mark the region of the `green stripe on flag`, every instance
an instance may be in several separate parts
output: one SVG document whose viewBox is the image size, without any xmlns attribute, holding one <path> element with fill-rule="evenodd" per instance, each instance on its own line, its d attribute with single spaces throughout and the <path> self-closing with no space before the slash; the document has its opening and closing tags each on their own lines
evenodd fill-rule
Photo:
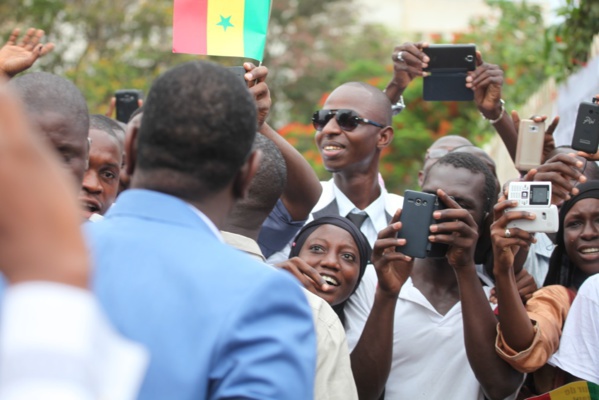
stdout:
<svg viewBox="0 0 599 400">
<path fill-rule="evenodd" d="M 246 0 L 244 10 L 244 57 L 255 59 L 262 62 L 266 40 L 270 10 L 271 0 Z"/>
</svg>

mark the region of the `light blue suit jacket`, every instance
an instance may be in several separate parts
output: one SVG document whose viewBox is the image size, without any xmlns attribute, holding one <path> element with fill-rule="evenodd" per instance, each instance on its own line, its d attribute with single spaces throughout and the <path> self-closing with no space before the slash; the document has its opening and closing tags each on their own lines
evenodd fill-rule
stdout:
<svg viewBox="0 0 599 400">
<path fill-rule="evenodd" d="M 101 304 L 115 328 L 126 337 L 146 346 L 150 353 L 150 364 L 139 395 L 139 399 L 249 399 L 304 400 L 312 398 L 316 358 L 316 343 L 310 308 L 298 284 L 291 277 L 252 260 L 244 254 L 220 242 L 207 225 L 188 204 L 173 196 L 146 190 L 128 190 L 120 196 L 103 221 L 87 224 L 86 229 L 95 262 L 93 285 Z"/>
</svg>

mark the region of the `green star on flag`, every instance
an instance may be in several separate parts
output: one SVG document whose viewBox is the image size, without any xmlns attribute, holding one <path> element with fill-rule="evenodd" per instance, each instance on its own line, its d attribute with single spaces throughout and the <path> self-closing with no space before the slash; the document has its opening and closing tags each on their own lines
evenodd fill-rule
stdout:
<svg viewBox="0 0 599 400">
<path fill-rule="evenodd" d="M 220 19 L 221 19 L 219 23 L 217 23 L 218 26 L 222 26 L 224 29 L 224 31 L 226 31 L 228 27 L 233 27 L 235 26 L 230 23 L 230 20 L 232 16 L 226 17 L 226 18 L 221 15 L 220 14 Z"/>
</svg>

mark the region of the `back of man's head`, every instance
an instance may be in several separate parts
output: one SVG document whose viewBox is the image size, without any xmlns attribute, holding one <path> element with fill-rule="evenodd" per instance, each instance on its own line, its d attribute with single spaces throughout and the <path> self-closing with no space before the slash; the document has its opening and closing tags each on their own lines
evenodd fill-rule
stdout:
<svg viewBox="0 0 599 400">
<path fill-rule="evenodd" d="M 238 201 L 233 208 L 227 219 L 227 223 L 223 230 L 244 235 L 249 231 L 255 231 L 256 236 L 264 221 L 272 210 L 283 192 L 286 184 L 287 168 L 283 157 L 279 149 L 272 141 L 261 134 L 257 134 L 254 143 L 254 150 L 260 150 L 262 154 L 259 167 L 250 185 L 248 195 L 243 199 Z"/>
<path fill-rule="evenodd" d="M 86 101 L 79 89 L 70 81 L 60 76 L 44 72 L 35 72 L 19 76 L 10 81 L 10 85 L 14 87 L 20 95 L 29 113 L 54 113 L 68 117 L 72 121 L 77 124 L 81 131 L 81 135 L 87 137 L 87 133 L 89 126 L 89 116 Z"/>
<path fill-rule="evenodd" d="M 141 185 L 184 198 L 196 198 L 218 191 L 231 182 L 250 153 L 256 130 L 256 109 L 254 101 L 245 85 L 235 76 L 224 68 L 210 62 L 190 62 L 173 68 L 162 75 L 154 82 L 145 102 L 141 125 L 137 139 L 137 158 L 134 178 L 139 173 L 144 176 Z"/>
<path fill-rule="evenodd" d="M 9 84 L 14 88 L 24 102 L 31 121 L 48 139 L 62 157 L 76 179 L 78 191 L 81 183 L 86 166 L 88 146 L 87 140 L 89 128 L 89 115 L 85 98 L 76 86 L 65 78 L 45 72 L 35 72 L 12 79 Z"/>
</svg>

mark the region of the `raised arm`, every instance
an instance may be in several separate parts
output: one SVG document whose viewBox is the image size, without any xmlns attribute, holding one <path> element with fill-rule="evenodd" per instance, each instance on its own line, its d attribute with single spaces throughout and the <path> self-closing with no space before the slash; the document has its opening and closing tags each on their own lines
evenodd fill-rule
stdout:
<svg viewBox="0 0 599 400">
<path fill-rule="evenodd" d="M 352 370 L 360 399 L 378 399 L 384 388 L 390 372 L 393 349 L 393 338 L 394 316 L 398 295 L 403 285 L 409 277 L 413 266 L 413 259 L 395 250 L 396 246 L 405 244 L 405 239 L 396 239 L 397 232 L 403 227 L 399 221 L 401 210 L 400 208 L 393 218 L 390 225 L 381 231 L 375 244 L 371 258 L 376 270 L 378 281 L 373 304 L 360 338 L 351 354 Z"/>
<path fill-rule="evenodd" d="M 432 235 L 428 238 L 433 242 L 440 242 L 450 245 L 447 255 L 448 262 L 454 268 L 459 287 L 462 310 L 466 353 L 471 367 L 485 394 L 491 399 L 502 399 L 514 393 L 522 381 L 523 376 L 515 370 L 498 356 L 495 350 L 496 327 L 497 321 L 490 306 L 477 274 L 474 262 L 474 251 L 478 237 L 478 227 L 472 216 L 467 210 L 463 209 L 450 197 L 443 191 L 439 189 L 437 194 L 448 207 L 444 210 L 434 212 L 433 217 L 437 220 L 451 221 L 436 224 L 431 227 Z"/>
<path fill-rule="evenodd" d="M 20 34 L 20 29 L 14 29 L 11 34 L 8 40 L 0 50 L 0 73 L 9 78 L 11 78 L 17 74 L 24 71 L 32 66 L 36 60 L 50 52 L 54 49 L 54 43 L 41 44 L 40 42 L 44 35 L 44 31 L 40 29 L 30 28 L 23 37 L 19 43 L 17 42 Z"/>
<path fill-rule="evenodd" d="M 293 220 L 297 221 L 307 219 L 310 212 L 319 199 L 322 189 L 320 182 L 314 170 L 301 154 L 281 136 L 265 122 L 271 106 L 270 92 L 265 81 L 269 71 L 265 66 L 256 67 L 250 63 L 245 63 L 244 66 L 248 72 L 245 77 L 249 84 L 250 90 L 253 94 L 257 103 L 259 118 L 258 122 L 259 132 L 274 142 L 281 152 L 287 165 L 287 183 L 281 198 L 284 205 Z"/>
</svg>

